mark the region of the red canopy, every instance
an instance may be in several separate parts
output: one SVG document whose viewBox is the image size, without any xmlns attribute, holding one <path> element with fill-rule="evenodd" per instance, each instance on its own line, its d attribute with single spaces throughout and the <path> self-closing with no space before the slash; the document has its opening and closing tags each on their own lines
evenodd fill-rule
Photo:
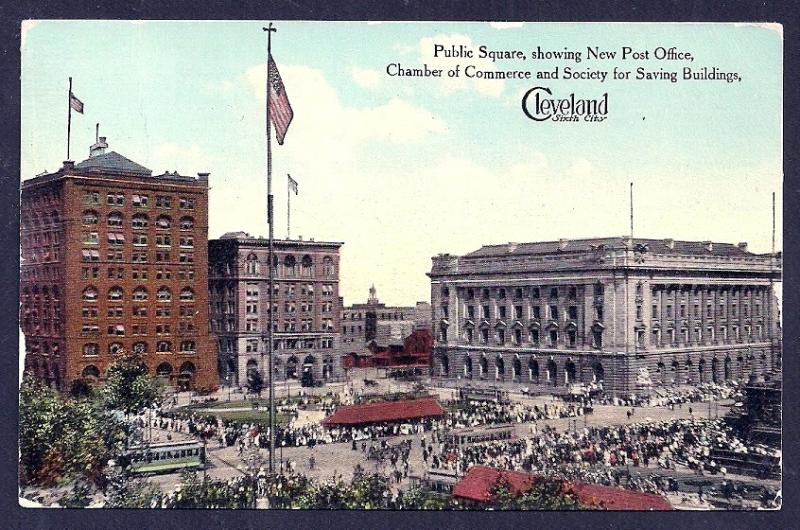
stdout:
<svg viewBox="0 0 800 530">
<path fill-rule="evenodd" d="M 424 399 L 373 403 L 340 407 L 330 416 L 323 421 L 323 425 L 329 427 L 344 425 L 352 426 L 383 422 L 398 422 L 433 417 L 444 417 L 444 411 L 435 398 L 422 398 Z"/>
<path fill-rule="evenodd" d="M 657 510 L 671 510 L 672 508 L 668 501 L 662 496 L 600 485 L 579 482 L 575 483 L 565 483 L 565 486 L 571 486 L 581 504 L 611 510 L 634 510 L 638 511 Z M 512 494 L 519 495 L 530 489 L 533 483 L 542 477 L 534 475 L 512 471 L 502 471 L 492 468 L 481 466 L 472 466 L 454 488 L 452 496 L 477 502 L 488 502 L 490 498 L 490 490 L 501 475 L 509 484 Z"/>
</svg>

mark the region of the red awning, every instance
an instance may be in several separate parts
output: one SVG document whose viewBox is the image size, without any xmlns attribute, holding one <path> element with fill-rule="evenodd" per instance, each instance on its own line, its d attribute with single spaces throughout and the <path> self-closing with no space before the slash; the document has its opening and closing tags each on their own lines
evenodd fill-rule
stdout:
<svg viewBox="0 0 800 530">
<path fill-rule="evenodd" d="M 580 503 L 585 505 L 608 510 L 661 511 L 672 510 L 670 503 L 663 497 L 658 495 L 638 492 L 607 486 L 577 482 L 568 483 L 576 494 Z M 512 493 L 518 495 L 528 490 L 535 481 L 540 479 L 540 476 L 512 471 L 502 471 L 492 468 L 481 466 L 474 466 L 469 469 L 464 477 L 454 487 L 452 496 L 477 502 L 488 502 L 490 498 L 489 492 L 500 476 L 508 481 Z"/>
<path fill-rule="evenodd" d="M 329 427 L 341 425 L 355 426 L 381 422 L 399 422 L 418 419 L 444 416 L 444 411 L 435 398 L 424 398 L 424 399 L 374 403 L 341 407 L 337 408 L 334 414 L 324 420 L 323 425 Z"/>
</svg>

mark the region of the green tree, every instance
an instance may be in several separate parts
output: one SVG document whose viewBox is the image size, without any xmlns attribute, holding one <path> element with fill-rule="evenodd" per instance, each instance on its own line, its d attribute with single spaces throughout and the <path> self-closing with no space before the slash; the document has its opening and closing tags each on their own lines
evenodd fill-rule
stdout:
<svg viewBox="0 0 800 530">
<path fill-rule="evenodd" d="M 93 397 L 94 390 L 91 384 L 86 380 L 86 379 L 80 378 L 73 381 L 70 387 L 69 395 L 76 399 L 84 399 Z"/>
<path fill-rule="evenodd" d="M 504 475 L 500 475 L 490 490 L 490 501 L 488 506 L 496 509 L 509 510 L 576 510 L 589 508 L 581 505 L 575 493 L 564 480 L 545 477 L 539 477 L 532 482 L 529 488 L 522 492 L 514 492 L 510 483 Z"/>
<path fill-rule="evenodd" d="M 149 508 L 154 506 L 161 496 L 161 492 L 157 485 L 148 482 L 142 479 L 133 479 L 120 470 L 114 470 L 109 474 L 105 497 L 105 508 Z"/>
<path fill-rule="evenodd" d="M 158 383 L 147 374 L 147 367 L 138 355 L 127 355 L 113 363 L 107 371 L 107 377 L 103 390 L 103 396 L 106 406 L 111 409 L 119 410 L 128 415 L 142 412 L 146 408 L 159 404 L 161 397 L 161 389 Z"/>
</svg>

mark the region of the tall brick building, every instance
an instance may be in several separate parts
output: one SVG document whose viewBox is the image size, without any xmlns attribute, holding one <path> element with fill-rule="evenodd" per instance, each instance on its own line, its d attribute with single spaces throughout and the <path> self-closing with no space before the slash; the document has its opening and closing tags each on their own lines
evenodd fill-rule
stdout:
<svg viewBox="0 0 800 530">
<path fill-rule="evenodd" d="M 367 343 L 375 339 L 378 333 L 378 327 L 382 324 L 404 326 L 406 330 L 404 337 L 409 335 L 416 329 L 430 329 L 430 305 L 426 302 L 419 302 L 414 306 L 388 306 L 378 300 L 376 288 L 373 284 L 369 291 L 369 296 L 366 303 L 358 303 L 342 308 L 342 341 L 345 348 L 357 351 L 366 347 Z"/>
<path fill-rule="evenodd" d="M 273 333 L 275 360 L 275 381 L 299 380 L 309 385 L 341 377 L 340 346 L 339 250 L 343 243 L 294 240 L 274 240 L 274 263 Z M 258 370 L 268 382 L 267 336 L 270 313 L 268 297 L 268 241 L 242 232 L 232 232 L 209 242 L 209 280 L 212 330 L 219 339 L 221 381 L 234 385 L 246 385 L 248 370 Z"/>
<path fill-rule="evenodd" d="M 109 365 L 124 352 L 140 353 L 150 371 L 170 385 L 181 388 L 210 388 L 218 385 L 216 344 L 209 336 L 207 282 L 208 173 L 200 173 L 197 178 L 171 173 L 153 176 L 151 171 L 115 152 L 107 152 L 105 137 L 90 148 L 90 158 L 76 164 L 68 160 L 54 173 L 40 175 L 22 183 L 21 222 L 21 325 L 25 338 L 25 368 L 46 383 L 64 391 L 78 377 L 101 382 Z"/>
<path fill-rule="evenodd" d="M 780 321 L 774 288 L 781 279 L 780 255 L 749 253 L 746 243 L 734 244 L 620 237 L 487 246 L 464 256 L 441 255 L 434 257 L 430 275 L 434 322 L 434 376 L 500 382 L 550 391 L 564 391 L 571 383 L 601 383 L 606 391 L 631 393 L 649 391 L 658 386 L 746 378 L 752 373 L 761 373 L 781 366 Z"/>
</svg>

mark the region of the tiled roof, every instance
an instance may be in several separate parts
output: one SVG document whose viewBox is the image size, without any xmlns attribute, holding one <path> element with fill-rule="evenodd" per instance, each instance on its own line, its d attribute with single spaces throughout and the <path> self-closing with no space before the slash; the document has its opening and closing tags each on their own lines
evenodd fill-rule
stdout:
<svg viewBox="0 0 800 530">
<path fill-rule="evenodd" d="M 658 495 L 599 485 L 578 482 L 568 483 L 576 494 L 580 503 L 584 505 L 611 510 L 657 511 L 673 510 L 666 498 Z M 482 466 L 474 466 L 469 468 L 466 474 L 454 487 L 452 496 L 477 502 L 488 502 L 490 498 L 490 490 L 501 476 L 508 482 L 512 494 L 518 495 L 523 493 L 529 489 L 535 481 L 540 480 L 539 476 L 513 471 L 501 471 L 493 468 Z"/>
<path fill-rule="evenodd" d="M 424 398 L 422 399 L 375 403 L 347 406 L 337 408 L 334 414 L 324 420 L 323 425 L 327 426 L 346 425 L 362 425 L 381 422 L 395 422 L 432 417 L 440 417 L 444 415 L 444 411 L 435 398 Z"/>
<path fill-rule="evenodd" d="M 76 168 L 85 171 L 100 171 L 108 173 L 118 173 L 133 174 L 149 176 L 153 173 L 151 170 L 113 151 L 107 153 L 91 157 L 75 165 Z"/>
<path fill-rule="evenodd" d="M 467 254 L 463 257 L 473 258 L 522 255 L 531 254 L 552 254 L 562 252 L 587 252 L 597 250 L 600 245 L 610 248 L 621 248 L 627 238 L 616 237 L 599 238 L 527 243 L 510 243 L 498 245 L 486 245 L 475 251 Z M 672 241 L 672 248 L 666 239 L 656 239 L 634 238 L 634 245 L 646 245 L 646 252 L 657 254 L 699 255 L 728 256 L 747 256 L 753 254 L 735 244 L 714 242 L 709 247 L 709 241 Z"/>
</svg>

